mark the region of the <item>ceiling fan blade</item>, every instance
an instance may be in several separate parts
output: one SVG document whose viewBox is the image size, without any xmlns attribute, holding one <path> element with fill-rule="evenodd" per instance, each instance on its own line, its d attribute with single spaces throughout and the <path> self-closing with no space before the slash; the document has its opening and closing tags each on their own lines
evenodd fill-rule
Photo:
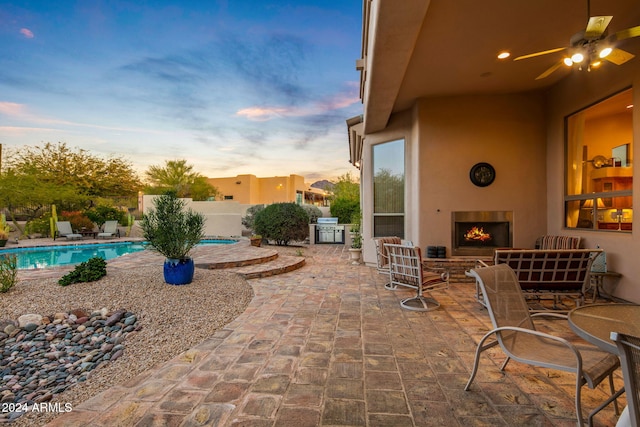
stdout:
<svg viewBox="0 0 640 427">
<path fill-rule="evenodd" d="M 614 48 L 611 53 L 604 58 L 604 59 L 617 65 L 621 65 L 628 61 L 632 59 L 635 55 L 621 49 Z"/>
<path fill-rule="evenodd" d="M 557 70 L 563 63 L 564 62 L 560 61 L 553 65 L 537 77 L 536 78 L 535 80 L 538 80 L 543 79 L 547 77 Z"/>
<path fill-rule="evenodd" d="M 626 28 L 628 29 L 621 30 L 615 33 L 615 36 L 616 40 L 623 40 L 629 38 L 637 37 L 640 36 L 640 26 L 635 26 L 637 27 Z"/>
<path fill-rule="evenodd" d="M 514 58 L 514 61 L 516 61 L 530 58 L 544 55 L 552 53 L 561 51 L 566 49 L 566 47 L 562 47 L 560 48 L 556 48 L 544 51 L 534 53 L 521 56 Z"/>
<path fill-rule="evenodd" d="M 585 39 L 597 39 L 601 37 L 604 33 L 612 18 L 612 16 L 593 16 L 595 17 L 590 17 L 584 35 Z"/>
</svg>

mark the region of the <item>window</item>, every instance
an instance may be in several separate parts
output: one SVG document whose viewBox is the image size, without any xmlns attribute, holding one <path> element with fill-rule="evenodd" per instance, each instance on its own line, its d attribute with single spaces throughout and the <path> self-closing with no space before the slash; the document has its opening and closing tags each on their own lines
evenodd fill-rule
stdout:
<svg viewBox="0 0 640 427">
<path fill-rule="evenodd" d="M 373 233 L 373 237 L 394 236 L 404 238 L 404 199 L 405 189 L 404 140 L 398 140 L 373 146 Z"/>
<path fill-rule="evenodd" d="M 233 200 L 233 195 L 225 195 L 224 198 L 224 200 Z"/>
<path fill-rule="evenodd" d="M 632 198 L 633 166 L 633 151 L 632 90 L 628 89 L 566 118 L 566 148 L 565 226 L 569 228 L 576 228 L 600 230 L 631 231 L 633 220 Z"/>
</svg>

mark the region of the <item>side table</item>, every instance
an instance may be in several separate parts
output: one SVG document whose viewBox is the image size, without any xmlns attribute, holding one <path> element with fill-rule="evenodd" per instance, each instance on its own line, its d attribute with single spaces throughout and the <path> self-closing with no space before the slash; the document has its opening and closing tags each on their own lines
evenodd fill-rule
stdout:
<svg viewBox="0 0 640 427">
<path fill-rule="evenodd" d="M 620 273 L 612 271 L 605 272 L 590 272 L 589 288 L 584 291 L 591 290 L 593 291 L 592 304 L 596 301 L 597 297 L 601 295 L 603 287 L 605 277 L 618 278 L 622 276 Z"/>
</svg>

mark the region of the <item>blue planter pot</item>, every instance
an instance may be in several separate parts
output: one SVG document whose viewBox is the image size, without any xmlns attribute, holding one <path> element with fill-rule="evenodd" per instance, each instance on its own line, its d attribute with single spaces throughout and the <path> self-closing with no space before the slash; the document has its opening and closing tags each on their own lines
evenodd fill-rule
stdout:
<svg viewBox="0 0 640 427">
<path fill-rule="evenodd" d="M 182 259 L 178 260 L 174 259 L 166 259 L 164 265 L 164 278 L 166 283 L 176 285 L 181 285 L 191 283 L 193 279 L 195 268 L 194 262 L 192 258 Z"/>
</svg>

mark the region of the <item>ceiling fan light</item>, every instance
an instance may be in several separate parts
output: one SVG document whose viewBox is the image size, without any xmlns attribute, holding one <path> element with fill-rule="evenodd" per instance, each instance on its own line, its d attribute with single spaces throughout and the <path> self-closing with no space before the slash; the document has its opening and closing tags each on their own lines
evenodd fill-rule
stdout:
<svg viewBox="0 0 640 427">
<path fill-rule="evenodd" d="M 613 49 L 610 47 L 606 47 L 599 51 L 599 57 L 602 59 L 606 57 L 611 53 Z"/>
<path fill-rule="evenodd" d="M 581 63 L 584 59 L 584 55 L 581 53 L 577 52 L 571 56 L 571 61 L 574 63 Z"/>
<path fill-rule="evenodd" d="M 598 67 L 603 63 L 599 60 L 597 60 L 593 62 L 590 65 L 590 66 L 596 68 Z"/>
<path fill-rule="evenodd" d="M 563 60 L 563 62 L 566 66 L 571 67 L 573 65 L 573 61 L 569 57 L 565 57 Z"/>
</svg>

